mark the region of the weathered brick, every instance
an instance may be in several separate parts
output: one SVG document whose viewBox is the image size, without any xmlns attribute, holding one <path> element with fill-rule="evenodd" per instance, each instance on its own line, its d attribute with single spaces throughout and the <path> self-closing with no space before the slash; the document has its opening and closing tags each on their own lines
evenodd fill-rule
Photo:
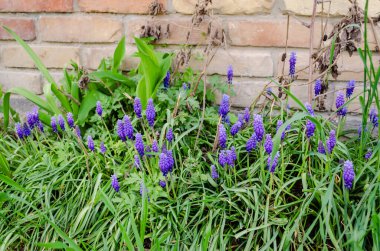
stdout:
<svg viewBox="0 0 380 251">
<path fill-rule="evenodd" d="M 287 12 L 294 13 L 300 15 L 311 16 L 313 7 L 313 1 L 297 0 L 283 0 L 282 8 L 283 12 Z M 332 0 L 330 10 L 330 15 L 335 16 L 343 16 L 347 14 L 350 3 L 346 0 Z M 380 1 L 373 0 L 369 2 L 369 6 L 368 10 L 370 16 L 376 16 L 379 14 L 380 6 Z M 326 2 L 323 6 L 323 13 L 322 10 L 322 4 L 318 4 L 317 9 L 317 14 L 323 14 L 321 13 L 327 14 L 329 7 L 330 2 Z M 358 0 L 359 6 L 364 9 L 365 4 L 365 0 Z"/>
<path fill-rule="evenodd" d="M 40 58 L 46 67 L 51 68 L 63 68 L 70 63 L 70 59 L 76 62 L 79 62 L 79 46 L 66 46 L 44 45 L 39 45 L 37 46 L 32 46 L 32 48 Z M 23 48 L 19 46 L 7 46 L 2 49 L 0 56 L 2 65 L 9 67 L 35 68 L 35 66 L 33 62 Z"/>
<path fill-rule="evenodd" d="M 121 19 L 111 17 L 93 16 L 44 16 L 39 19 L 40 36 L 43 41 L 64 42 L 114 42 L 119 40 L 122 35 L 122 24 Z"/>
<path fill-rule="evenodd" d="M 79 0 L 78 4 L 81 10 L 85 12 L 97 12 L 120 13 L 124 13 L 128 14 L 132 13 L 139 14 L 144 14 L 148 13 L 149 5 L 153 2 L 150 0 Z M 164 9 L 166 6 L 166 0 L 159 0 L 159 3 L 163 4 Z"/>
<path fill-rule="evenodd" d="M 0 12 L 69 12 L 73 11 L 73 0 L 0 0 Z"/>
<path fill-rule="evenodd" d="M 9 71 L 3 70 L 1 71 L 0 72 L 0 82 L 3 86 L 5 90 L 9 90 L 10 88 L 17 87 L 21 87 L 33 92 L 36 94 L 42 94 L 41 77 L 40 73 L 33 72 L 17 71 Z"/>
<path fill-rule="evenodd" d="M 232 45 L 243 46 L 252 46 L 275 47 L 284 47 L 286 44 L 287 20 L 283 19 L 275 20 L 266 18 L 261 20 L 232 20 L 228 22 L 228 29 L 229 37 Z M 290 21 L 289 27 L 288 46 L 293 47 L 302 47 L 307 48 L 309 45 L 310 29 L 297 21 Z M 316 28 L 314 36 L 314 48 L 319 45 L 321 37 L 321 30 Z M 329 32 L 330 28 L 326 31 Z"/>
<path fill-rule="evenodd" d="M 102 46 L 104 47 L 85 47 L 81 49 L 81 51 L 82 65 L 87 68 L 92 69 L 97 69 L 102 59 L 110 57 L 112 57 L 115 49 L 115 46 L 106 47 Z M 126 47 L 126 54 L 125 59 L 122 64 L 122 69 L 131 69 L 137 66 L 139 62 L 138 58 L 132 56 L 136 51 L 135 47 L 129 44 Z"/>
<path fill-rule="evenodd" d="M 241 0 L 237 1 L 233 0 L 219 0 L 217 1 L 213 1 L 210 8 L 216 13 L 223 14 L 244 14 L 265 13 L 269 13 L 272 9 L 273 5 L 275 1 L 273 0 Z M 176 11 L 186 14 L 193 14 L 194 12 L 195 6 L 198 2 L 198 0 L 173 0 L 173 5 Z"/>
<path fill-rule="evenodd" d="M 227 69 L 229 65 L 233 65 L 234 75 L 244 77 L 244 76 L 251 77 L 264 77 L 273 76 L 273 61 L 270 52 L 261 52 L 253 49 L 243 48 L 231 48 L 227 50 L 219 49 L 207 68 L 207 74 L 215 74 L 226 75 Z M 197 50 L 193 52 L 193 55 L 190 61 L 190 65 L 193 69 L 202 71 L 206 59 L 204 57 L 202 61 L 198 59 L 197 55 L 203 55 L 203 50 Z"/>
<path fill-rule="evenodd" d="M 35 105 L 35 104 L 28 100 L 22 96 L 14 94 L 12 94 L 10 99 L 10 103 L 11 107 L 17 111 L 21 117 L 22 118 L 24 118 L 26 113 L 26 112 L 30 112 Z M 1 118 L 1 114 L 0 116 Z"/>
<path fill-rule="evenodd" d="M 342 53 L 337 62 L 338 64 L 338 70 L 341 74 L 337 78 L 338 81 L 346 81 L 351 80 L 362 81 L 364 72 L 363 64 L 361 59 L 357 52 L 350 57 L 348 53 Z M 307 68 L 309 65 L 309 52 L 297 52 L 297 59 L 296 68 L 298 79 L 309 79 L 309 69 Z M 279 77 L 282 73 L 282 67 L 283 63 L 281 62 L 281 58 L 282 54 L 280 54 L 278 58 L 278 70 L 277 74 Z M 373 56 L 373 60 L 375 67 L 378 67 L 379 65 L 380 56 L 375 54 Z M 288 74 L 289 68 L 289 54 L 285 62 L 285 69 L 284 74 Z M 319 73 L 314 73 L 312 77 L 317 77 Z"/>
<path fill-rule="evenodd" d="M 187 41 L 187 36 L 189 31 L 190 33 L 188 44 L 207 44 L 207 37 L 206 35 L 209 23 L 208 19 L 201 23 L 201 25 L 192 29 L 191 18 L 183 17 L 179 17 L 174 20 L 167 18 L 158 18 L 153 21 L 149 21 L 145 18 L 138 18 L 128 19 L 125 24 L 127 35 L 127 41 L 133 44 L 133 37 L 139 37 L 141 33 L 142 26 L 151 25 L 156 26 L 160 25 L 162 34 L 160 39 L 156 42 L 162 44 L 185 44 Z M 222 34 L 220 26 L 215 23 L 215 25 L 212 29 L 213 34 L 217 29 L 220 36 Z M 167 37 L 165 35 L 168 26 L 169 28 L 169 33 Z"/>
<path fill-rule="evenodd" d="M 29 18 L 0 18 L 0 26 L 7 26 L 7 27 L 11 29 L 23 39 L 26 40 L 33 40 L 36 38 L 36 34 L 34 20 Z M 1 27 L 0 28 L 0 40 L 10 40 L 13 38 Z"/>
</svg>

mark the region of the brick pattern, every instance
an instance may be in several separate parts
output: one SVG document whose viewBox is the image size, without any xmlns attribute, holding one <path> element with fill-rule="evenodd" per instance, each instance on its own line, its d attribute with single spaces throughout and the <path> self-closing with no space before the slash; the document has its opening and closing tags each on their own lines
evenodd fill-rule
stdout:
<svg viewBox="0 0 380 251">
<path fill-rule="evenodd" d="M 198 0 L 157 0 L 166 10 L 165 15 L 154 17 L 146 15 L 153 0 L 0 0 L 0 25 L 8 26 L 30 44 L 57 81 L 62 77 L 62 70 L 72 59 L 90 71 L 97 68 L 102 58 L 112 56 L 117 42 L 125 35 L 127 43 L 126 58 L 122 65 L 124 69 L 128 70 L 137 66 L 140 60 L 132 56 L 136 50 L 133 37 L 141 35 L 142 27 L 152 26 L 161 28 L 161 38 L 156 42 L 160 51 L 178 51 L 183 43 L 199 46 L 192 50 L 193 57 L 188 64 L 196 70 L 203 70 L 204 63 L 203 50 L 210 42 L 207 38 L 207 32 L 217 33 L 219 38 L 223 37 L 228 42 L 226 46 L 218 50 L 207 69 L 207 74 L 226 75 L 226 69 L 231 64 L 234 69 L 234 88 L 237 96 L 231 98 L 234 105 L 245 107 L 250 105 L 252 101 L 262 90 L 270 78 L 280 76 L 284 64 L 280 58 L 286 44 L 289 51 L 297 51 L 297 61 L 298 79 L 290 89 L 304 102 L 307 98 L 307 90 L 308 70 L 301 70 L 308 66 L 309 27 L 312 5 L 312 1 L 294 0 L 214 0 L 210 8 L 214 16 L 205 18 L 199 26 L 192 27 L 192 15 Z M 0 83 L 7 89 L 18 86 L 32 90 L 34 93 L 41 94 L 44 81 L 25 51 L 0 27 Z M 359 82 L 363 79 L 362 63 L 358 54 L 351 57 L 344 53 L 338 61 L 340 74 L 337 80 L 331 82 L 331 90 L 343 88 L 347 81 L 353 79 Z M 331 31 L 332 27 L 348 10 L 349 5 L 348 0 L 332 0 L 329 14 L 332 18 L 327 27 L 327 34 Z M 380 40 L 380 22 L 369 30 L 370 47 L 374 52 L 374 61 L 377 68 L 380 63 L 380 55 L 374 51 Z M 370 0 L 369 16 L 379 16 L 380 0 Z M 321 39 L 320 19 L 317 17 L 313 46 L 318 47 Z M 334 109 L 332 92 L 326 99 L 326 108 Z M 328 8 L 325 3 L 323 10 L 319 4 L 317 11 L 318 16 L 325 15 Z M 289 34 L 287 43 L 287 14 L 290 14 Z M 287 59 L 284 66 L 285 74 L 289 71 Z M 359 105 L 354 101 L 351 109 L 355 110 Z M 358 0 L 359 5 L 363 6 L 365 0 Z"/>
</svg>

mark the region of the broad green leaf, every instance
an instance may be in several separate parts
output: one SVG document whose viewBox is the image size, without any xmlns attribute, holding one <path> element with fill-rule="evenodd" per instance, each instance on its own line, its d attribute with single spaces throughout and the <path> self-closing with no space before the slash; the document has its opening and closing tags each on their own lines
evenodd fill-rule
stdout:
<svg viewBox="0 0 380 251">
<path fill-rule="evenodd" d="M 0 175 L 0 180 L 16 189 L 17 190 L 24 192 L 26 192 L 28 191 L 16 182 L 10 178 L 1 174 Z"/>
<path fill-rule="evenodd" d="M 113 60 L 112 72 L 115 73 L 117 72 L 124 58 L 125 54 L 126 47 L 125 44 L 125 37 L 124 35 L 118 44 L 116 48 L 114 53 Z"/>
<path fill-rule="evenodd" d="M 90 111 L 96 106 L 96 103 L 99 99 L 100 101 L 103 97 L 105 95 L 96 90 L 92 90 L 88 92 L 87 92 L 82 101 L 79 110 L 78 117 L 77 121 L 79 125 L 83 125 L 85 122 Z"/>
</svg>

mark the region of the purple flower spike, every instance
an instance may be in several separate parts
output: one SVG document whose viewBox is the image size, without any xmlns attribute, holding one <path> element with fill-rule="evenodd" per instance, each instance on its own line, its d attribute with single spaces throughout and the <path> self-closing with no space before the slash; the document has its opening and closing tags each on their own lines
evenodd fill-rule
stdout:
<svg viewBox="0 0 380 251">
<path fill-rule="evenodd" d="M 230 117 L 231 116 L 227 115 L 222 119 L 223 123 L 224 123 L 228 125 L 232 124 L 231 123 L 230 121 Z"/>
<path fill-rule="evenodd" d="M 166 89 L 169 88 L 170 82 L 170 71 L 167 71 L 166 75 L 164 79 L 164 86 Z"/>
<path fill-rule="evenodd" d="M 232 150 L 226 150 L 225 153 L 226 151 L 226 156 L 227 164 L 231 167 L 233 167 L 235 162 L 234 157 L 234 152 L 233 154 Z"/>
<path fill-rule="evenodd" d="M 183 83 L 182 88 L 184 89 L 182 90 L 186 90 L 185 91 L 189 89 L 189 85 L 187 83 Z"/>
<path fill-rule="evenodd" d="M 241 124 L 242 126 L 245 122 L 243 114 L 238 114 L 238 120 Z"/>
<path fill-rule="evenodd" d="M 354 91 L 355 86 L 355 82 L 356 81 L 352 80 L 347 83 L 346 92 L 346 97 L 349 98 L 351 97 Z"/>
<path fill-rule="evenodd" d="M 315 116 L 315 114 L 312 107 L 309 103 L 305 103 L 305 106 L 310 115 L 313 117 Z"/>
<path fill-rule="evenodd" d="M 123 119 L 123 132 L 125 136 L 132 140 L 133 138 L 133 133 L 134 129 L 130 120 L 129 116 L 127 115 L 125 115 Z"/>
<path fill-rule="evenodd" d="M 283 121 L 282 120 L 278 120 L 277 122 L 276 131 L 276 133 L 283 124 Z M 284 140 L 286 131 L 288 130 L 286 127 L 285 129 L 282 133 L 281 136 L 281 140 Z M 288 128 L 290 126 L 289 124 Z"/>
<path fill-rule="evenodd" d="M 172 128 L 169 128 L 166 135 L 166 138 L 168 142 L 172 142 L 173 138 L 174 138 L 173 133 L 173 132 Z"/>
<path fill-rule="evenodd" d="M 219 109 L 219 115 L 223 117 L 224 119 L 228 113 L 230 108 L 229 101 L 229 96 L 225 94 L 223 94 L 221 102 Z"/>
<path fill-rule="evenodd" d="M 166 186 L 166 182 L 164 180 L 160 180 L 159 183 L 159 185 L 163 188 L 167 187 Z"/>
<path fill-rule="evenodd" d="M 351 189 L 353 184 L 353 182 L 355 178 L 355 176 L 353 164 L 351 161 L 348 160 L 344 162 L 343 173 L 344 186 L 348 189 Z"/>
<path fill-rule="evenodd" d="M 103 113 L 102 105 L 100 101 L 97 101 L 96 106 L 96 113 L 101 117 Z"/>
<path fill-rule="evenodd" d="M 74 120 L 73 115 L 70 111 L 66 116 L 68 124 L 70 128 L 74 128 Z"/>
<path fill-rule="evenodd" d="M 250 113 L 249 108 L 245 108 L 244 114 L 244 118 L 246 123 L 249 123 L 250 119 Z"/>
<path fill-rule="evenodd" d="M 58 131 L 56 117 L 51 117 L 51 126 L 54 133 L 58 133 Z"/>
<path fill-rule="evenodd" d="M 78 124 L 75 128 L 75 130 L 77 137 L 81 139 L 82 137 L 81 136 L 81 132 L 79 127 Z"/>
<path fill-rule="evenodd" d="M 106 148 L 103 141 L 102 143 L 101 141 L 100 146 L 100 152 L 104 155 L 106 151 Z"/>
<path fill-rule="evenodd" d="M 267 162 L 268 169 L 271 173 L 275 173 L 274 172 L 278 163 L 278 160 L 280 156 L 279 152 L 277 152 L 274 158 L 273 163 L 271 160 L 271 156 L 269 156 Z M 271 161 L 272 162 L 272 166 L 271 163 Z"/>
<path fill-rule="evenodd" d="M 157 153 L 159 150 L 158 144 L 156 140 L 154 140 L 152 144 L 152 151 Z"/>
<path fill-rule="evenodd" d="M 148 102 L 146 110 L 146 117 L 148 122 L 151 128 L 152 127 L 153 127 L 155 119 L 156 114 L 155 109 L 153 102 L 154 101 L 150 98 L 148 101 Z"/>
<path fill-rule="evenodd" d="M 368 160 L 372 157 L 372 151 L 369 150 L 365 155 L 365 159 Z"/>
<path fill-rule="evenodd" d="M 315 90 L 315 96 L 317 96 L 321 94 L 322 88 L 322 83 L 321 79 L 317 79 L 315 83 L 314 92 Z"/>
<path fill-rule="evenodd" d="M 60 113 L 58 116 L 58 123 L 62 131 L 65 131 L 65 121 L 62 115 Z"/>
<path fill-rule="evenodd" d="M 219 152 L 219 156 L 218 160 L 220 165 L 224 168 L 226 165 L 228 161 L 228 159 L 226 158 L 228 158 L 227 154 L 225 150 L 223 150 Z"/>
<path fill-rule="evenodd" d="M 134 110 L 134 111 L 137 117 L 140 118 L 142 117 L 142 107 L 140 99 L 137 97 L 135 97 L 134 102 L 134 106 L 133 104 Z"/>
<path fill-rule="evenodd" d="M 113 174 L 111 177 L 111 184 L 115 191 L 118 192 L 120 191 L 120 187 L 116 174 Z"/>
<path fill-rule="evenodd" d="M 136 169 L 140 169 L 140 164 L 141 166 L 140 161 L 139 155 L 134 155 L 134 167 L 135 165 Z"/>
<path fill-rule="evenodd" d="M 119 120 L 117 122 L 117 133 L 120 139 L 124 142 L 126 141 L 126 137 L 124 128 L 124 124 L 123 121 Z"/>
<path fill-rule="evenodd" d="M 247 152 L 251 152 L 252 150 L 256 148 L 257 144 L 257 138 L 255 133 L 253 133 L 251 137 L 248 140 L 246 144 L 246 148 Z"/>
<path fill-rule="evenodd" d="M 227 71 L 227 80 L 228 84 L 232 84 L 233 76 L 233 69 L 231 65 L 229 65 Z"/>
<path fill-rule="evenodd" d="M 330 133 L 329 138 L 328 138 L 326 143 L 327 149 L 329 154 L 331 154 L 336 144 L 336 139 L 335 130 L 331 130 Z"/>
<path fill-rule="evenodd" d="M 375 108 L 371 108 L 369 115 L 370 121 L 373 125 L 373 127 L 377 127 L 378 125 L 378 114 Z"/>
<path fill-rule="evenodd" d="M 217 179 L 219 178 L 219 175 L 217 170 L 214 164 L 213 166 L 212 164 L 211 169 L 211 175 L 212 179 L 216 180 Z"/>
<path fill-rule="evenodd" d="M 37 123 L 37 125 L 38 129 L 42 132 L 44 132 L 44 128 L 43 123 L 39 120 Z"/>
<path fill-rule="evenodd" d="M 34 107 L 32 111 L 33 112 L 27 112 L 26 114 L 27 122 L 30 128 L 31 129 L 32 129 L 37 125 L 38 125 L 39 120 L 39 116 L 38 109 L 37 107 Z"/>
<path fill-rule="evenodd" d="M 336 100 L 336 108 L 338 109 L 337 114 L 340 116 L 344 117 L 346 115 L 347 111 L 347 107 L 341 107 L 344 105 L 345 101 L 344 95 L 343 92 L 338 92 Z"/>
<path fill-rule="evenodd" d="M 15 125 L 15 129 L 18 137 L 21 139 L 24 137 L 24 132 L 21 124 L 20 123 L 16 123 Z"/>
<path fill-rule="evenodd" d="M 265 129 L 263 124 L 263 120 L 261 116 L 262 115 L 255 114 L 254 117 L 253 125 L 255 134 L 256 134 L 257 140 L 259 142 L 261 142 L 263 139 L 265 133 Z"/>
<path fill-rule="evenodd" d="M 272 138 L 270 134 L 268 134 L 267 133 L 266 138 L 264 145 L 265 150 L 267 154 L 271 154 L 271 153 L 273 149 L 273 143 Z"/>
<path fill-rule="evenodd" d="M 325 148 L 322 141 L 319 141 L 318 146 L 318 152 L 321 154 L 326 154 Z"/>
<path fill-rule="evenodd" d="M 89 150 L 93 152 L 95 149 L 94 141 L 93 140 L 91 136 L 89 135 L 87 139 L 87 143 Z"/>
<path fill-rule="evenodd" d="M 239 121 L 238 121 L 231 127 L 230 132 L 232 136 L 234 136 L 239 132 L 242 126 L 242 123 Z"/>
<path fill-rule="evenodd" d="M 219 127 L 219 146 L 222 148 L 226 148 L 227 137 L 227 133 L 225 128 L 223 124 L 220 124 Z"/>
<path fill-rule="evenodd" d="M 23 133 L 24 137 L 27 137 L 31 135 L 31 130 L 28 124 L 26 123 L 24 123 L 23 126 Z"/>
<path fill-rule="evenodd" d="M 137 151 L 141 157 L 144 156 L 144 151 L 145 149 L 143 141 L 142 136 L 140 133 L 136 133 L 135 143 L 135 147 Z"/>
<path fill-rule="evenodd" d="M 307 120 L 306 125 L 306 132 L 307 138 L 309 138 L 313 136 L 316 128 L 315 124 L 309 120 Z"/>
<path fill-rule="evenodd" d="M 295 52 L 291 52 L 289 60 L 289 74 L 293 79 L 295 74 L 296 60 L 296 54 Z"/>
<path fill-rule="evenodd" d="M 163 175 L 164 176 L 166 177 L 170 170 L 170 162 L 169 158 L 166 153 L 161 153 L 159 159 L 159 167 Z"/>
</svg>

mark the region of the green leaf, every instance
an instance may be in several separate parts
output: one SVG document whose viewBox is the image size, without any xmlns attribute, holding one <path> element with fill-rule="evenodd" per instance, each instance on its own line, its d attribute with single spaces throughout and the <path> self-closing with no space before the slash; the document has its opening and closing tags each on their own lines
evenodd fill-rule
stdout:
<svg viewBox="0 0 380 251">
<path fill-rule="evenodd" d="M 11 175 L 10 169 L 9 168 L 9 164 L 7 160 L 2 154 L 1 152 L 0 155 L 0 171 L 6 175 L 10 177 Z"/>
<path fill-rule="evenodd" d="M 122 62 L 125 56 L 125 37 L 124 35 L 118 44 L 114 52 L 113 61 L 112 72 L 115 73 L 119 70 L 118 69 Z"/>
<path fill-rule="evenodd" d="M 105 79 L 109 79 L 120 82 L 127 85 L 128 86 L 132 87 L 135 85 L 134 82 L 125 76 L 121 74 L 107 71 L 97 71 L 89 74 L 90 77 L 104 80 Z"/>
<path fill-rule="evenodd" d="M 72 109 L 69 102 L 68 98 L 62 93 L 60 91 L 55 83 L 51 84 L 51 90 L 60 102 L 61 104 L 64 108 L 66 112 L 72 112 Z"/>
<path fill-rule="evenodd" d="M 65 244 L 66 243 L 59 242 L 55 242 L 53 243 L 37 243 L 37 246 L 42 247 L 49 249 L 59 249 L 72 250 L 74 249 L 68 248 L 70 247 Z"/>
<path fill-rule="evenodd" d="M 24 192 L 26 192 L 28 191 L 16 182 L 10 178 L 1 174 L 0 175 L 0 180 L 16 189 L 17 190 Z"/>
<path fill-rule="evenodd" d="M 52 87 L 51 89 L 52 84 L 48 83 L 43 87 L 44 95 L 50 108 L 53 112 L 55 114 L 60 114 L 61 112 L 59 108 L 56 103 L 56 101 L 52 93 Z"/>
<path fill-rule="evenodd" d="M 91 91 L 87 92 L 81 103 L 81 105 L 79 109 L 78 117 L 77 121 L 79 125 L 83 125 L 85 122 L 90 111 L 96 106 L 96 102 L 101 99 L 105 95 L 96 90 L 89 90 Z"/>
</svg>

